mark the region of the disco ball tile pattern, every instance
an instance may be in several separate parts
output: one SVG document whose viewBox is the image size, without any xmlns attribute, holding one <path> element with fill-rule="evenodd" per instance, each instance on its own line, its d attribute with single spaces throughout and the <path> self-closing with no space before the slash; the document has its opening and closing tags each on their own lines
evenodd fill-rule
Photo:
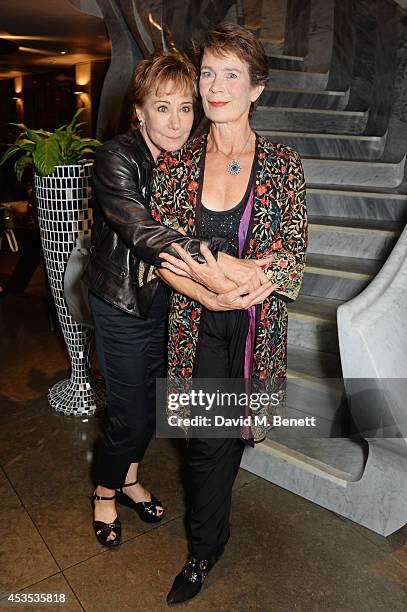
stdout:
<svg viewBox="0 0 407 612">
<path fill-rule="evenodd" d="M 53 174 L 43 177 L 35 175 L 35 188 L 38 207 L 38 218 L 47 274 L 61 327 L 71 362 L 71 371 L 70 378 L 57 383 L 49 390 L 48 401 L 54 409 L 67 415 L 89 416 L 105 406 L 105 391 L 103 385 L 92 376 L 90 369 L 90 346 L 92 331 L 74 321 L 69 313 L 64 296 L 64 275 L 69 257 L 79 234 L 82 238 L 91 232 L 92 212 L 90 207 L 92 164 L 83 165 L 57 166 Z"/>
</svg>

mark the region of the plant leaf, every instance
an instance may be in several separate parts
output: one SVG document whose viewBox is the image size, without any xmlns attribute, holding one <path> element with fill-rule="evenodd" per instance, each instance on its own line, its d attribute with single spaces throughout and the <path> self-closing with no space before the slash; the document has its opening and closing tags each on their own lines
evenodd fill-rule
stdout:
<svg viewBox="0 0 407 612">
<path fill-rule="evenodd" d="M 12 146 L 5 152 L 0 161 L 0 166 L 12 156 L 17 153 L 20 149 L 20 147 L 15 145 L 13 146 Z"/>
<path fill-rule="evenodd" d="M 102 144 L 99 140 L 90 138 L 81 138 L 81 141 L 89 146 L 96 147 L 96 148 L 102 145 Z"/>
<path fill-rule="evenodd" d="M 72 138 L 71 148 L 74 152 L 75 151 L 79 150 L 83 145 L 84 147 L 86 143 L 82 143 L 82 139 L 78 136 L 75 136 L 75 134 Z"/>
<path fill-rule="evenodd" d="M 69 163 L 70 153 L 72 138 L 72 132 L 67 127 L 67 131 L 55 133 L 54 137 L 57 142 L 59 146 L 60 152 L 60 160 L 62 164 Z"/>
<path fill-rule="evenodd" d="M 49 139 L 44 139 L 38 143 L 33 153 L 33 158 L 36 171 L 42 176 L 50 175 L 54 170 L 56 165 L 61 162 L 58 143 L 54 137 L 47 138 Z"/>
<path fill-rule="evenodd" d="M 15 143 L 16 145 L 21 146 L 26 144 L 30 144 L 34 145 L 36 143 L 30 139 L 24 138 L 24 135 L 23 135 L 17 139 Z"/>
<path fill-rule="evenodd" d="M 30 130 L 33 132 L 39 135 L 43 135 L 49 137 L 53 134 L 52 133 L 48 131 L 42 129 L 39 129 L 35 130 Z"/>
<path fill-rule="evenodd" d="M 26 131 L 28 129 L 26 125 L 22 123 L 18 123 L 10 122 L 9 125 L 13 125 L 19 128 L 24 131 Z"/>
<path fill-rule="evenodd" d="M 22 176 L 25 169 L 28 165 L 32 165 L 33 161 L 32 157 L 30 154 L 26 154 L 16 161 L 14 167 L 16 174 L 17 179 L 21 182 Z"/>
<path fill-rule="evenodd" d="M 36 144 L 30 140 L 26 139 L 17 139 L 15 144 L 21 149 L 19 150 L 25 151 L 29 153 L 31 153 L 34 151 Z"/>
<path fill-rule="evenodd" d="M 35 142 L 38 142 L 41 138 L 42 137 L 40 134 L 41 130 L 32 130 L 23 124 L 19 123 L 10 123 L 10 125 L 14 125 L 20 128 L 20 129 L 24 131 L 18 136 L 17 140 L 20 138 L 24 138 L 24 134 L 25 135 L 31 140 Z"/>
<path fill-rule="evenodd" d="M 77 120 L 77 119 L 79 116 L 85 109 L 84 107 L 80 107 L 75 113 L 68 127 L 69 128 L 73 129 L 76 124 Z"/>
</svg>

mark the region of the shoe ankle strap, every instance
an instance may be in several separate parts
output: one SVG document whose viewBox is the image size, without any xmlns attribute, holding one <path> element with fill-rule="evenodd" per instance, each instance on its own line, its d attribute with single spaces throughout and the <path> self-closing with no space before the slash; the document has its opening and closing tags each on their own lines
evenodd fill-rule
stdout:
<svg viewBox="0 0 407 612">
<path fill-rule="evenodd" d="M 95 493 L 94 492 L 90 499 L 97 500 L 114 500 L 116 496 L 114 495 L 111 497 L 102 496 L 98 495 Z"/>
<path fill-rule="evenodd" d="M 135 481 L 130 483 L 126 483 L 121 486 L 119 490 L 120 490 L 126 487 L 132 486 L 136 484 L 138 484 L 139 481 L 137 480 Z"/>
</svg>

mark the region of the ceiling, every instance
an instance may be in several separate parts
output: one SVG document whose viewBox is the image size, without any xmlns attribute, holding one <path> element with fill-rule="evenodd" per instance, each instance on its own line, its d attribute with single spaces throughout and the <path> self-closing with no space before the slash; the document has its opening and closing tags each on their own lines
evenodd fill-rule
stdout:
<svg viewBox="0 0 407 612">
<path fill-rule="evenodd" d="M 110 57 L 110 43 L 102 19 L 83 13 L 77 9 L 67 0 L 0 0 L 0 79 L 10 78 L 23 74 L 37 73 L 97 59 L 105 59 Z M 19 47 L 10 53 L 2 39 L 15 43 Z"/>
</svg>

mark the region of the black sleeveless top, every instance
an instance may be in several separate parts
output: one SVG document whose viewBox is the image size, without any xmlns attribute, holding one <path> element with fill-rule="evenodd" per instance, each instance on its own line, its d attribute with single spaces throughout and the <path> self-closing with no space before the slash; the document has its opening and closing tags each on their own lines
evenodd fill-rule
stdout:
<svg viewBox="0 0 407 612">
<path fill-rule="evenodd" d="M 206 208 L 201 200 L 202 211 L 201 216 L 201 237 L 207 239 L 214 237 L 223 238 L 227 239 L 228 244 L 227 253 L 238 258 L 238 232 L 241 219 L 244 212 L 247 201 L 248 201 L 254 178 L 254 168 L 255 164 L 253 164 L 246 191 L 241 201 L 231 209 L 224 211 L 214 211 Z"/>
</svg>

